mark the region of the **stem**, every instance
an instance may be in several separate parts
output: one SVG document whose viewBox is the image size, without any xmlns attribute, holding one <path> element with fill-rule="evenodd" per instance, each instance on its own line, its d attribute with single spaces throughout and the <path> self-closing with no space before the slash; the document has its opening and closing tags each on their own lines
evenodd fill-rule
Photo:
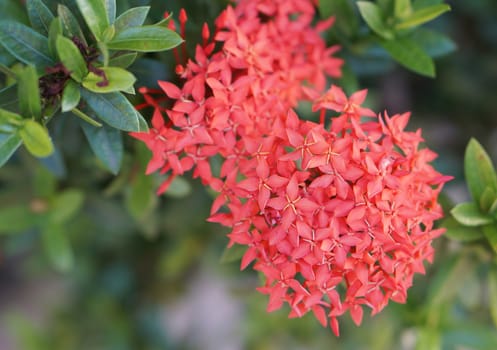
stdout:
<svg viewBox="0 0 497 350">
<path fill-rule="evenodd" d="M 71 112 L 86 122 L 96 127 L 102 127 L 102 124 L 96 121 L 90 117 L 80 110 L 76 108 L 75 108 L 71 110 Z"/>
<path fill-rule="evenodd" d="M 17 80 L 17 74 L 12 70 L 8 67 L 0 63 L 0 72 L 4 73 L 7 76 L 15 80 Z"/>
</svg>

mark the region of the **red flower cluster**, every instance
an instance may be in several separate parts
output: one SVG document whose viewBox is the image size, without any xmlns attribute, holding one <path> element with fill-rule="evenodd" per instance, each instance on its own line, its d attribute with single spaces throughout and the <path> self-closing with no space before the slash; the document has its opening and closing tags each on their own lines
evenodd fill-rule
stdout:
<svg viewBox="0 0 497 350">
<path fill-rule="evenodd" d="M 423 262 L 433 258 L 432 240 L 444 231 L 433 228 L 433 221 L 443 216 L 437 197 L 447 177 L 439 174 L 429 163 L 437 156 L 427 148 L 420 149 L 421 133 L 404 131 L 409 114 L 377 117 L 371 110 L 361 107 L 367 92 L 359 91 L 349 98 L 336 85 L 322 95 L 326 76 L 339 76 L 342 61 L 332 56 L 337 47 L 327 48 L 318 33 L 330 25 L 330 20 L 313 27 L 314 9 L 312 0 L 241 0 L 235 9 L 228 7 L 217 19 L 215 40 L 222 43 L 222 50 L 214 52 L 214 43 L 207 43 L 208 33 L 204 28 L 204 45 L 197 47 L 195 59 L 177 70 L 184 82 L 180 87 L 168 82 L 158 82 L 163 91 L 174 104 L 169 109 L 161 104 L 162 97 L 149 90 L 143 90 L 147 105 L 155 108 L 150 132 L 132 134 L 146 143 L 154 154 L 146 172 L 159 171 L 172 174 L 158 191 L 165 191 L 173 178 L 189 170 L 220 194 L 213 204 L 209 220 L 230 227 L 230 246 L 237 243 L 248 247 L 241 264 L 242 270 L 254 261 L 254 269 L 265 275 L 265 285 L 258 290 L 269 295 L 268 311 L 276 310 L 286 302 L 291 308 L 290 317 L 300 317 L 311 310 L 324 327 L 329 323 L 335 334 L 339 334 L 337 317 L 349 311 L 357 325 L 361 322 L 364 306 L 371 308 L 373 314 L 379 312 L 390 300 L 404 303 L 415 272 L 424 272 Z M 305 97 L 314 101 L 313 109 L 321 112 L 321 123 L 300 120 L 292 108 Z M 211 163 L 214 158 L 223 160 L 219 174 L 213 173 Z M 329 127 L 325 127 L 324 118 L 329 109 L 335 112 Z"/>
</svg>

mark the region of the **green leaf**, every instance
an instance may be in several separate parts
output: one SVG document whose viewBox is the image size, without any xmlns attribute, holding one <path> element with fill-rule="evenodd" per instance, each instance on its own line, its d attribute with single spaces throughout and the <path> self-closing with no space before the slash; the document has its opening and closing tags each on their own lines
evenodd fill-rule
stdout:
<svg viewBox="0 0 497 350">
<path fill-rule="evenodd" d="M 33 170 L 32 180 L 33 194 L 36 198 L 40 198 L 45 199 L 52 198 L 56 191 L 57 185 L 57 180 L 53 174 L 47 169 L 45 167 L 39 166 Z"/>
<path fill-rule="evenodd" d="M 396 18 L 405 18 L 411 15 L 412 11 L 412 9 L 411 0 L 395 0 L 394 5 L 394 14 Z"/>
<path fill-rule="evenodd" d="M 29 65 L 24 68 L 18 75 L 18 87 L 19 105 L 21 113 L 25 118 L 32 118 L 39 119 L 41 116 L 41 101 L 38 81 L 38 77 L 35 66 Z"/>
<path fill-rule="evenodd" d="M 319 1 L 319 10 L 321 18 L 325 19 L 335 15 L 335 22 L 332 28 L 338 28 L 345 36 L 350 37 L 354 36 L 358 32 L 359 26 L 359 22 L 357 17 L 351 4 L 348 0 L 336 0 L 332 1 Z"/>
<path fill-rule="evenodd" d="M 56 41 L 57 41 L 58 36 L 63 34 L 62 24 L 61 19 L 57 17 L 52 20 L 52 21 L 49 28 L 48 39 L 49 51 L 52 57 L 57 57 Z"/>
<path fill-rule="evenodd" d="M 104 0 L 76 0 L 77 5 L 87 24 L 89 28 L 95 37 L 98 41 L 102 41 L 103 34 L 105 30 L 110 24 L 108 16 L 106 12 L 106 6 Z"/>
<path fill-rule="evenodd" d="M 429 56 L 434 58 L 443 56 L 451 53 L 455 51 L 457 47 L 455 43 L 451 39 L 445 35 L 439 32 L 423 28 L 420 28 L 413 32 L 413 33 L 410 37 L 413 41 L 425 51 Z"/>
<path fill-rule="evenodd" d="M 488 282 L 489 290 L 488 288 L 489 299 L 489 303 L 490 313 L 495 327 L 497 327 L 497 266 L 494 262 L 491 266 L 488 273 Z"/>
<path fill-rule="evenodd" d="M 44 4 L 42 0 L 27 0 L 26 3 L 28 14 L 33 29 L 44 35 L 48 35 L 50 24 L 54 18 L 53 14 L 48 7 Z"/>
<path fill-rule="evenodd" d="M 64 229 L 61 225 L 55 224 L 49 224 L 42 229 L 42 241 L 45 253 L 56 269 L 62 272 L 66 272 L 72 268 L 74 259 L 72 250 L 68 238 Z"/>
<path fill-rule="evenodd" d="M 0 133 L 0 167 L 4 165 L 10 158 L 19 147 L 22 143 L 22 139 L 17 132 L 9 134 Z"/>
<path fill-rule="evenodd" d="M 0 90 L 0 108 L 6 109 L 9 110 L 17 110 L 18 105 L 18 101 L 17 86 L 15 85 L 11 85 L 7 87 L 4 87 L 6 88 Z"/>
<path fill-rule="evenodd" d="M 27 25 L 29 24 L 29 20 L 24 7 L 23 2 L 16 0 L 0 0 L 0 13 L 2 14 L 2 18 L 8 18 Z"/>
<path fill-rule="evenodd" d="M 405 67 L 419 74 L 430 77 L 435 77 L 435 67 L 432 59 L 418 45 L 408 38 L 399 38 L 394 40 L 381 41 L 381 45 L 396 61 Z"/>
<path fill-rule="evenodd" d="M 453 218 L 449 217 L 442 222 L 441 226 L 447 229 L 444 236 L 450 239 L 461 242 L 470 242 L 482 239 L 484 236 L 482 230 L 478 227 L 471 227 L 463 226 L 459 223 Z"/>
<path fill-rule="evenodd" d="M 424 327 L 418 330 L 418 335 L 415 350 L 441 350 L 442 341 L 439 329 L 434 329 L 430 327 Z"/>
<path fill-rule="evenodd" d="M 27 230 L 35 226 L 36 222 L 36 214 L 33 213 L 27 205 L 14 205 L 16 206 L 11 206 L 0 208 L 0 236 L 3 234 L 13 234 L 22 232 Z"/>
<path fill-rule="evenodd" d="M 63 5 L 59 4 L 57 8 L 57 12 L 62 22 L 64 30 L 65 35 L 70 38 L 76 37 L 80 39 L 86 46 L 87 44 L 86 39 L 78 22 L 76 18 L 69 8 Z"/>
<path fill-rule="evenodd" d="M 114 22 L 116 18 L 116 0 L 104 0 L 105 2 L 105 7 L 107 14 L 109 24 L 112 25 Z"/>
<path fill-rule="evenodd" d="M 453 255 L 442 261 L 438 266 L 438 268 L 427 289 L 426 304 L 429 310 L 432 309 L 435 313 L 437 309 L 436 306 L 451 299 L 470 274 L 471 270 L 473 267 L 468 260 L 464 259 L 462 255 Z"/>
<path fill-rule="evenodd" d="M 103 86 L 98 86 L 103 83 L 103 78 L 91 72 L 83 79 L 82 83 L 85 88 L 91 91 L 99 93 L 105 93 L 117 91 L 124 91 L 132 87 L 136 80 L 135 76 L 127 70 L 117 67 L 101 67 L 100 69 L 105 73 L 108 83 Z"/>
<path fill-rule="evenodd" d="M 174 48 L 183 42 L 179 34 L 167 28 L 150 25 L 149 26 L 133 27 L 127 28 L 116 34 L 113 40 L 107 43 L 109 49 L 118 50 L 129 50 L 143 52 L 151 52 L 162 51 Z"/>
<path fill-rule="evenodd" d="M 135 220 L 139 221 L 145 219 L 155 206 L 157 202 L 157 197 L 154 190 L 155 188 L 155 184 L 152 176 L 147 176 L 144 172 L 140 172 L 133 181 L 126 197 L 126 206 L 128 211 Z"/>
<path fill-rule="evenodd" d="M 497 203 L 497 195 L 495 191 L 491 188 L 490 187 L 486 187 L 482 194 L 482 195 L 479 202 L 479 208 L 485 213 L 490 213 L 491 214 L 490 210 L 495 203 Z"/>
<path fill-rule="evenodd" d="M 88 69 L 85 61 L 78 47 L 69 39 L 62 36 L 58 36 L 56 43 L 57 53 L 65 68 L 69 70 L 72 78 L 76 80 L 77 82 L 81 82 L 88 73 Z"/>
<path fill-rule="evenodd" d="M 151 7 L 147 6 L 143 6 L 141 7 L 137 7 L 129 9 L 120 15 L 116 20 L 114 24 L 116 32 L 117 34 L 127 28 L 141 26 L 144 22 Z"/>
<path fill-rule="evenodd" d="M 62 112 L 72 111 L 71 110 L 78 106 L 81 97 L 79 88 L 78 84 L 73 81 L 74 80 L 69 80 L 65 87 L 63 91 L 62 97 L 61 108 Z"/>
<path fill-rule="evenodd" d="M 92 150 L 97 157 L 112 174 L 117 175 L 121 167 L 123 156 L 123 146 L 122 135 L 120 131 L 106 125 L 99 128 L 94 127 L 86 123 L 81 123 L 82 128 Z"/>
<path fill-rule="evenodd" d="M 394 26 L 398 30 L 411 28 L 422 24 L 432 20 L 446 12 L 450 11 L 451 7 L 446 4 L 438 4 L 440 5 L 435 5 L 423 8 L 415 11 L 409 16 Z"/>
<path fill-rule="evenodd" d="M 97 94 L 84 89 L 81 91 L 83 99 L 87 102 L 88 105 L 100 119 L 109 125 L 120 130 L 127 131 L 139 131 L 139 121 L 134 107 L 121 93 L 115 92 L 104 94 Z"/>
<path fill-rule="evenodd" d="M 394 36 L 392 31 L 385 24 L 382 12 L 379 6 L 374 3 L 367 1 L 358 1 L 357 4 L 361 15 L 370 28 L 377 34 L 381 37 L 388 40 L 393 39 Z"/>
<path fill-rule="evenodd" d="M 37 157 L 46 157 L 53 152 L 53 145 L 49 135 L 47 129 L 38 123 L 30 119 L 25 119 L 22 127 L 19 131 L 19 135 L 20 135 L 28 151 L 32 154 Z"/>
<path fill-rule="evenodd" d="M 22 124 L 22 116 L 16 113 L 0 108 L 0 127 L 4 127 L 8 125 L 15 128 L 7 131 L 12 131 L 17 129 L 16 125 L 20 125 L 21 122 Z M 4 129 L 0 130 L 4 132 Z"/>
<path fill-rule="evenodd" d="M 164 194 L 164 196 L 168 197 L 177 198 L 182 198 L 187 196 L 191 193 L 192 189 L 190 184 L 188 181 L 181 177 L 175 177 L 168 188 L 168 189 Z"/>
<path fill-rule="evenodd" d="M 230 263 L 240 261 L 245 253 L 247 249 L 247 247 L 242 245 L 236 244 L 229 248 L 227 247 L 226 246 L 220 258 L 220 263 L 227 264 L 225 263 Z"/>
<path fill-rule="evenodd" d="M 147 123 L 143 116 L 138 111 L 134 111 L 136 112 L 136 117 L 138 118 L 139 124 L 139 132 L 148 132 L 149 130 L 148 124 Z"/>
<path fill-rule="evenodd" d="M 456 220 L 460 223 L 466 226 L 479 226 L 488 224 L 493 222 L 493 218 L 487 214 L 481 213 L 479 207 L 475 203 L 471 202 L 461 203 L 455 206 L 451 211 L 451 213 Z"/>
<path fill-rule="evenodd" d="M 39 72 L 43 72 L 45 67 L 53 65 L 55 63 L 50 56 L 50 53 L 48 47 L 48 39 L 32 29 L 26 26 L 16 22 L 4 20 L 0 22 L 0 43 L 15 57 L 20 61 L 27 64 L 32 64 L 36 66 Z"/>
<path fill-rule="evenodd" d="M 444 0 L 414 0 L 412 6 L 414 10 L 418 10 L 426 7 L 443 3 Z"/>
<path fill-rule="evenodd" d="M 471 195 L 475 202 L 480 203 L 483 193 L 488 186 L 494 193 L 497 193 L 497 176 L 491 160 L 487 153 L 481 145 L 476 139 L 472 138 L 466 147 L 464 159 L 464 168 L 466 181 Z"/>
<path fill-rule="evenodd" d="M 114 57 L 109 60 L 109 66 L 111 66 L 125 68 L 129 67 L 135 61 L 137 57 L 137 53 L 135 52 L 131 52 L 133 53 L 127 53 L 119 55 Z"/>
<path fill-rule="evenodd" d="M 489 243 L 494 252 L 497 253 L 497 227 L 494 222 L 494 224 L 486 225 L 482 227 L 483 232 Z"/>
<path fill-rule="evenodd" d="M 111 25 L 105 30 L 102 36 L 102 42 L 106 43 L 107 42 L 112 40 L 115 35 L 115 29 L 114 25 Z"/>
<path fill-rule="evenodd" d="M 62 224 L 67 222 L 75 216 L 81 209 L 83 205 L 84 201 L 84 194 L 82 190 L 76 189 L 67 189 L 56 196 L 52 204 L 50 211 L 50 220 L 54 223 L 58 224 Z"/>
</svg>

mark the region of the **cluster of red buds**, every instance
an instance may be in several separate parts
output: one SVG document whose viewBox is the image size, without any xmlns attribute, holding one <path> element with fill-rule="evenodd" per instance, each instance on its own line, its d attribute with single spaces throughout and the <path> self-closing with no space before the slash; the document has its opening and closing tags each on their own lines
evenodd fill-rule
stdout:
<svg viewBox="0 0 497 350">
<path fill-rule="evenodd" d="M 264 275 L 266 283 L 257 290 L 269 296 L 268 312 L 288 303 L 291 317 L 299 317 L 311 311 L 324 327 L 329 324 L 335 334 L 339 334 L 337 317 L 349 311 L 356 324 L 361 324 L 364 307 L 369 307 L 374 314 L 383 309 L 389 301 L 404 302 L 414 274 L 424 272 L 423 262 L 433 259 L 432 240 L 444 232 L 432 224 L 443 215 L 437 198 L 442 187 L 450 178 L 439 173 L 429 164 L 437 155 L 427 148 L 421 148 L 421 132 L 404 131 L 410 115 L 379 115 L 361 106 L 366 96 L 365 90 L 346 96 L 342 89 L 334 85 L 325 92 L 326 79 L 340 77 L 342 60 L 333 56 L 338 47 L 327 48 L 320 34 L 332 24 L 332 20 L 315 23 L 315 5 L 313 0 L 240 0 L 234 8 L 228 7 L 216 20 L 213 41 L 205 24 L 203 31 L 203 44 L 197 46 L 194 59 L 176 68 L 181 84 L 159 81 L 160 90 L 141 89 L 146 102 L 140 107 L 154 107 L 150 132 L 131 134 L 146 143 L 153 154 L 146 173 L 158 172 L 170 175 L 159 189 L 159 193 L 166 191 L 172 180 L 188 171 L 219 193 L 212 206 L 209 220 L 230 227 L 229 246 L 239 244 L 247 247 L 241 263 L 242 270 L 253 262 L 253 268 Z M 301 100 L 311 100 L 314 112 L 319 112 L 319 122 L 300 119 L 294 110 Z M 186 22 L 186 13 L 180 12 L 181 32 Z M 217 169 L 212 165 L 220 161 L 222 165 Z"/>
</svg>

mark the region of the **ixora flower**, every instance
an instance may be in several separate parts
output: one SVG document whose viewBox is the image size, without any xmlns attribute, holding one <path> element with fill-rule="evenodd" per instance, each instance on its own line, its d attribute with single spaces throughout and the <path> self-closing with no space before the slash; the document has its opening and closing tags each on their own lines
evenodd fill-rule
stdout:
<svg viewBox="0 0 497 350">
<path fill-rule="evenodd" d="M 324 92 L 326 77 L 339 77 L 342 61 L 332 56 L 337 47 L 327 48 L 319 34 L 331 21 L 322 22 L 313 27 L 314 1 L 294 0 L 243 0 L 234 8 L 229 7 L 217 18 L 214 39 L 222 45 L 217 52 L 205 25 L 203 32 L 204 43 L 196 48 L 195 59 L 176 69 L 183 83 L 159 82 L 160 90 L 141 89 L 146 105 L 155 109 L 150 132 L 131 134 L 146 143 L 153 154 L 146 173 L 158 171 L 171 175 L 159 188 L 159 193 L 165 191 L 174 177 L 189 171 L 220 194 L 212 205 L 209 221 L 230 227 L 229 246 L 236 244 L 248 246 L 240 266 L 243 270 L 253 262 L 253 268 L 265 276 L 265 284 L 257 290 L 269 296 L 268 311 L 276 310 L 286 303 L 291 307 L 290 317 L 299 317 L 311 311 L 324 327 L 329 324 L 335 334 L 339 334 L 338 317 L 348 311 L 357 324 L 361 323 L 364 307 L 369 307 L 374 314 L 383 309 L 389 301 L 404 302 L 414 274 L 424 272 L 423 262 L 433 259 L 431 241 L 444 232 L 434 228 L 434 221 L 443 215 L 437 197 L 448 178 L 437 172 L 429 163 L 437 156 L 427 148 L 421 148 L 421 131 L 405 132 L 409 114 L 391 116 L 378 114 L 361 106 L 366 96 L 365 89 L 348 97 L 337 85 Z M 301 99 L 309 99 L 320 116 L 320 123 L 300 120 L 293 109 Z M 223 160 L 219 171 L 213 171 L 211 165 L 213 157 Z M 326 125 L 328 110 L 338 114 Z M 181 15 L 180 20 L 183 33 L 186 16 Z"/>
</svg>

